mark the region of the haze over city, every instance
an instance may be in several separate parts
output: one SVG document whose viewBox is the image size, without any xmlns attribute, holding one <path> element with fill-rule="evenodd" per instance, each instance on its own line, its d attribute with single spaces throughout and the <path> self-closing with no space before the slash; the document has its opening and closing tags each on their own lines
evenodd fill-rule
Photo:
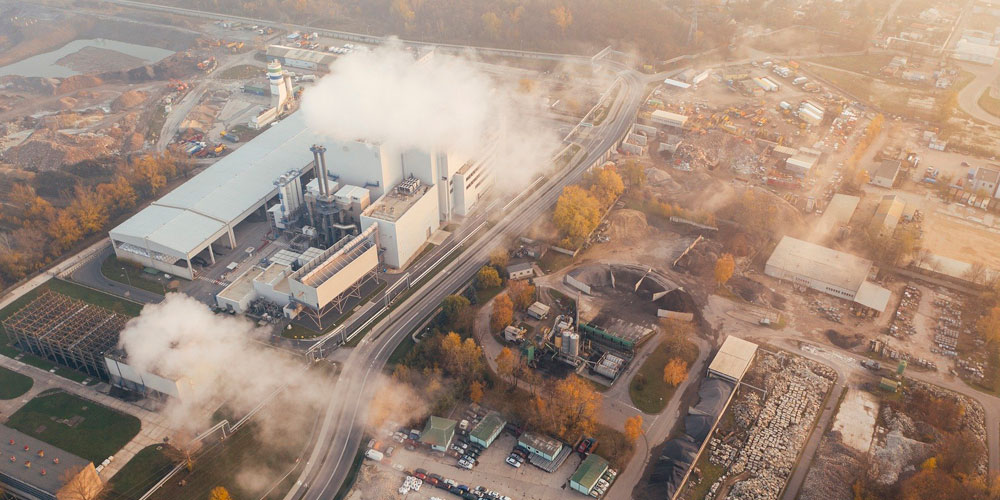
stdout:
<svg viewBox="0 0 1000 500">
<path fill-rule="evenodd" d="M 0 500 L 928 500 L 1000 500 L 1000 201 L 1000 5 L 989 0 L 837 0 L 635 1 L 195 0 L 0 1 Z"/>
</svg>

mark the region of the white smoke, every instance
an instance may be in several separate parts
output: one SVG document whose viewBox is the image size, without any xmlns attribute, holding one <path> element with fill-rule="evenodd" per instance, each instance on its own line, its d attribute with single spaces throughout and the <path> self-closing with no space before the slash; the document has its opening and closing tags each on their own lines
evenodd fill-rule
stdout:
<svg viewBox="0 0 1000 500">
<path fill-rule="evenodd" d="M 497 147 L 496 171 L 504 176 L 504 183 L 528 181 L 532 174 L 547 166 L 559 143 L 553 130 L 543 126 L 528 111 L 533 97 L 518 95 L 512 85 L 498 85 L 470 59 L 437 53 L 419 60 L 396 41 L 368 52 L 359 52 L 340 58 L 331 65 L 331 72 L 303 95 L 302 110 L 310 127 L 338 141 L 362 140 L 398 148 L 448 152 L 463 157 L 476 157 L 495 143 Z"/>
<path fill-rule="evenodd" d="M 269 332 L 242 318 L 214 314 L 206 305 L 187 295 L 171 293 L 160 303 L 146 305 L 140 315 L 129 322 L 121 333 L 119 345 L 126 350 L 128 364 L 139 370 L 177 381 L 182 397 L 171 399 L 165 411 L 169 428 L 198 432 L 209 426 L 212 412 L 223 403 L 240 418 L 283 386 L 287 386 L 279 401 L 294 401 L 296 411 L 314 408 L 319 402 L 319 392 L 307 384 L 303 361 L 259 342 L 267 339 Z"/>
</svg>

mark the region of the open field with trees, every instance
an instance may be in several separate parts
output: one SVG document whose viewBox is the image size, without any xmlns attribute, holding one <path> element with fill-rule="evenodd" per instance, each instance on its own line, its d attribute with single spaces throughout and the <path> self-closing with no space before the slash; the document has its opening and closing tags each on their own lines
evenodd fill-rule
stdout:
<svg viewBox="0 0 1000 500">
<path fill-rule="evenodd" d="M 671 398 L 676 388 L 686 377 L 688 369 L 698 356 L 698 347 L 688 339 L 691 329 L 688 323 L 664 322 L 664 332 L 658 335 L 662 339 L 659 344 L 643 363 L 630 382 L 629 393 L 633 404 L 645 413 L 654 414 L 661 412 Z"/>
</svg>

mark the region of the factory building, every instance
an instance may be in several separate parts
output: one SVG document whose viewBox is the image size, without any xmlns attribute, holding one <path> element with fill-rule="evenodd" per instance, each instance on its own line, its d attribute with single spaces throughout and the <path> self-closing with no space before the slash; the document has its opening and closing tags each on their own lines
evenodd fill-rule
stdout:
<svg viewBox="0 0 1000 500">
<path fill-rule="evenodd" d="M 781 240 L 768 260 L 765 267 L 765 275 L 789 281 L 799 287 L 809 288 L 857 303 L 877 313 L 885 312 L 891 293 L 886 289 L 867 281 L 873 261 L 811 243 L 786 236 Z"/>
<path fill-rule="evenodd" d="M 337 58 L 335 55 L 324 52 L 279 45 L 269 45 L 266 52 L 266 57 L 269 62 L 278 62 L 283 65 L 289 67 L 324 72 L 328 72 L 330 64 L 334 62 Z"/>
<path fill-rule="evenodd" d="M 437 194 L 431 190 L 433 186 L 423 185 L 418 178 L 410 177 L 401 182 L 392 192 L 388 193 L 367 209 L 361 216 L 361 228 L 377 227 L 379 244 L 385 264 L 395 268 L 402 268 L 415 256 L 424 243 L 440 225 Z"/>
<path fill-rule="evenodd" d="M 331 141 L 306 125 L 303 113 L 293 113 L 108 232 L 117 257 L 191 280 L 198 275 L 191 262 L 198 257 L 214 264 L 218 248 L 235 249 L 242 222 L 255 213 L 266 216 L 274 228 L 292 238 L 292 248 L 303 252 L 310 247 L 327 248 L 347 236 L 354 236 L 378 222 L 379 243 L 384 252 L 384 264 L 395 268 L 404 265 L 435 229 L 456 216 L 466 216 L 495 182 L 493 166 L 496 151 L 488 150 L 472 159 L 445 152 L 403 151 L 384 145 L 360 141 Z"/>
<path fill-rule="evenodd" d="M 680 129 L 683 128 L 686 123 L 688 118 L 687 116 L 661 110 L 657 110 L 652 113 L 651 118 L 653 122 L 659 125 L 663 125 Z"/>
<path fill-rule="evenodd" d="M 150 397 L 163 400 L 169 398 L 184 399 L 187 395 L 193 382 L 185 377 L 174 379 L 141 370 L 130 365 L 127 361 L 127 354 L 120 350 L 116 350 L 106 354 L 105 361 L 112 386 L 139 395 L 144 398 Z"/>
<path fill-rule="evenodd" d="M 886 195 L 882 197 L 870 222 L 869 230 L 881 237 L 889 237 L 893 234 L 906 207 L 906 203 L 901 197 L 894 195 Z"/>
<path fill-rule="evenodd" d="M 0 462 L 0 496 L 31 500 L 75 500 L 91 494 L 95 499 L 104 486 L 93 463 L 9 427 L 0 425 L 0 453 L 4 457 Z"/>
</svg>

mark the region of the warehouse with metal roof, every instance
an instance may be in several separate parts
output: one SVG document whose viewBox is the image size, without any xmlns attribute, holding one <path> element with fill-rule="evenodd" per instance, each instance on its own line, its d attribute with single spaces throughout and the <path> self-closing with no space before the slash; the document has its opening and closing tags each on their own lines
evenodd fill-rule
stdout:
<svg viewBox="0 0 1000 500">
<path fill-rule="evenodd" d="M 310 146 L 325 139 L 305 126 L 303 113 L 294 113 L 151 204 L 109 232 L 117 257 L 190 279 L 195 276 L 190 260 L 207 249 L 209 261 L 215 262 L 214 244 L 221 244 L 228 249 L 236 246 L 235 228 L 243 221 L 277 195 L 278 187 L 272 182 L 291 170 L 300 176 L 311 168 L 313 157 Z"/>
<path fill-rule="evenodd" d="M 798 286 L 812 289 L 858 303 L 879 313 L 884 312 L 886 306 L 881 304 L 881 298 L 889 295 L 888 290 L 866 281 L 873 266 L 872 261 L 850 254 L 784 235 L 765 265 L 765 275 L 789 281 Z M 857 300 L 860 294 L 864 302 Z"/>
<path fill-rule="evenodd" d="M 758 344 L 730 335 L 725 340 L 709 367 L 709 375 L 718 377 L 734 382 L 740 381 L 754 359 Z"/>
</svg>

